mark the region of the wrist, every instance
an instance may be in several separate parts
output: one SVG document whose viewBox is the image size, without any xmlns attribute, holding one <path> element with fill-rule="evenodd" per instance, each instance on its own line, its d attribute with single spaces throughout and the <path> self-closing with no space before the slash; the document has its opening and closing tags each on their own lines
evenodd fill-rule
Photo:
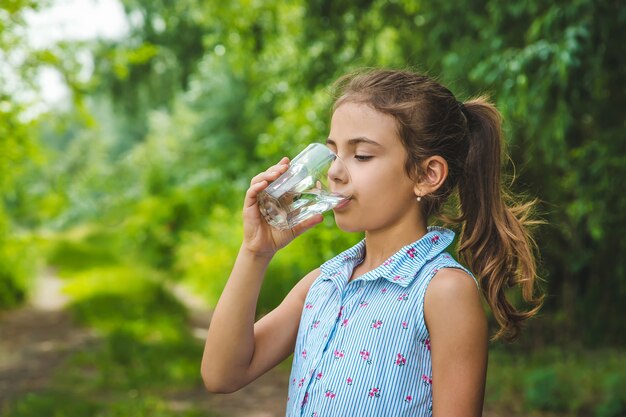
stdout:
<svg viewBox="0 0 626 417">
<path fill-rule="evenodd" d="M 239 252 L 240 256 L 243 256 L 255 262 L 269 264 L 275 253 L 276 252 L 261 252 L 253 250 L 249 248 L 243 243 Z"/>
</svg>

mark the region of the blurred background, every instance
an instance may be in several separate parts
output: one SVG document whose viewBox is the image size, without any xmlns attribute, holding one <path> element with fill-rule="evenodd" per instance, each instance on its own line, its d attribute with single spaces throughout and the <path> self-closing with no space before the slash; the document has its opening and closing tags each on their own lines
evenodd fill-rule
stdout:
<svg viewBox="0 0 626 417">
<path fill-rule="evenodd" d="M 547 223 L 535 229 L 546 305 L 515 344 L 491 343 L 485 409 L 488 416 L 626 416 L 626 163 L 626 8 L 616 0 L 523 1 L 321 0 L 98 0 L 1 0 L 0 11 L 0 416 L 273 416 L 284 410 L 289 363 L 280 366 L 257 384 L 232 397 L 204 394 L 199 372 L 203 336 L 213 307 L 227 278 L 241 240 L 240 209 L 250 177 L 285 155 L 293 155 L 310 142 L 326 140 L 332 99 L 329 87 L 344 72 L 366 66 L 410 67 L 437 77 L 462 100 L 486 92 L 504 114 L 510 159 L 506 167 L 516 192 L 540 200 L 539 215 Z M 338 232 L 329 214 L 324 223 L 296 240 L 273 260 L 259 302 L 259 316 L 274 307 L 301 276 L 362 237 Z"/>
</svg>

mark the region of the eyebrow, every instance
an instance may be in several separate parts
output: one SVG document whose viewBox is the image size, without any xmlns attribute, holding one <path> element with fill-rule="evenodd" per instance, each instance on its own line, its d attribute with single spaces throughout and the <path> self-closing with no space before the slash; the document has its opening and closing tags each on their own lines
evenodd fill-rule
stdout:
<svg viewBox="0 0 626 417">
<path fill-rule="evenodd" d="M 348 145 L 350 145 L 354 146 L 358 144 L 363 143 L 370 144 L 378 147 L 382 147 L 383 146 L 379 143 L 366 137 L 355 137 L 357 138 L 352 138 L 348 140 Z M 326 142 L 327 145 L 332 145 L 336 146 L 336 145 L 335 141 L 330 138 L 328 138 Z"/>
</svg>

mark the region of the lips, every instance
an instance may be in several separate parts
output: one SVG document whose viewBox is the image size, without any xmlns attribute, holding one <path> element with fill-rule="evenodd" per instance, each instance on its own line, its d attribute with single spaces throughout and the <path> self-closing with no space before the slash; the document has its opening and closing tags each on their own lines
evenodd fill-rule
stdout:
<svg viewBox="0 0 626 417">
<path fill-rule="evenodd" d="M 350 198 L 351 199 L 347 199 L 338 204 L 333 210 L 340 210 L 344 208 L 350 203 L 352 199 Z"/>
</svg>

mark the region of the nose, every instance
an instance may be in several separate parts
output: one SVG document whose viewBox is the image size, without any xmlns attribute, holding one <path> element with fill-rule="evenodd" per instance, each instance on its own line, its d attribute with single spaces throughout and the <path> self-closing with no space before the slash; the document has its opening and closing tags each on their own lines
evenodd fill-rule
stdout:
<svg viewBox="0 0 626 417">
<path fill-rule="evenodd" d="M 344 162 L 337 156 L 336 156 L 331 165 L 328 171 L 328 177 L 331 182 L 334 182 L 346 184 L 350 181 L 350 176 L 346 166 Z"/>
</svg>

